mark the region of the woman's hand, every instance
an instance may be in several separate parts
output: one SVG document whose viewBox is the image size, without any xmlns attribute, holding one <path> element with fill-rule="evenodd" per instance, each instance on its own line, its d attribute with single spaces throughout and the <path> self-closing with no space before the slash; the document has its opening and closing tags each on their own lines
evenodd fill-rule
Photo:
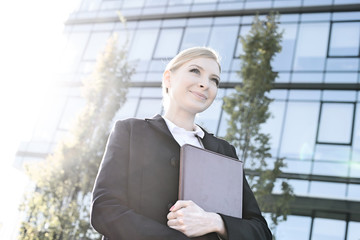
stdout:
<svg viewBox="0 0 360 240">
<path fill-rule="evenodd" d="M 179 200 L 172 206 L 168 215 L 167 216 L 168 220 L 167 225 L 170 227 L 183 233 L 189 237 L 195 237 L 204 235 L 211 232 L 217 232 L 221 237 L 226 237 L 226 232 L 223 220 L 218 214 L 210 212 L 206 212 L 192 201 L 187 201 Z"/>
</svg>

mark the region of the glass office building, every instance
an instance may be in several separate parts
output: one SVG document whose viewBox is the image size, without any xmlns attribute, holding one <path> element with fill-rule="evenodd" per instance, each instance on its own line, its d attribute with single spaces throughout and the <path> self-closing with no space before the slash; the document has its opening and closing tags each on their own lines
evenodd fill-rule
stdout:
<svg viewBox="0 0 360 240">
<path fill-rule="evenodd" d="M 24 162 L 41 160 L 52 150 L 56 143 L 67 131 L 76 113 L 84 104 L 80 91 L 83 78 L 92 71 L 97 58 L 112 33 L 119 33 L 119 47 L 123 42 L 127 33 L 130 39 L 129 59 L 137 62 L 136 73 L 132 79 L 131 86 L 126 104 L 117 114 L 116 119 L 128 117 L 149 117 L 161 112 L 161 84 L 162 72 L 168 60 L 184 48 L 201 45 L 214 47 L 222 57 L 221 83 L 217 98 L 212 106 L 198 116 L 197 122 L 219 137 L 225 136 L 228 116 L 222 110 L 222 97 L 230 93 L 241 80 L 236 72 L 240 69 L 239 55 L 243 52 L 237 36 L 247 34 L 254 16 L 257 12 L 263 15 L 273 10 L 280 13 L 280 29 L 284 30 L 281 53 L 276 56 L 272 67 L 280 73 L 270 94 L 274 100 L 270 107 L 273 117 L 263 127 L 264 131 L 271 134 L 271 151 L 273 158 L 284 157 L 287 164 L 282 177 L 288 179 L 296 195 L 288 221 L 281 223 L 276 230 L 277 239 L 350 240 L 360 240 L 360 17 L 360 0 L 123 0 L 83 0 L 76 12 L 72 13 L 66 23 L 64 33 L 67 38 L 67 43 L 60 61 L 61 68 L 58 77 L 60 81 L 58 92 L 44 108 L 30 141 L 22 143 L 17 154 L 16 163 L 19 167 Z M 118 17 L 118 9 L 127 19 L 127 32 Z M 278 186 L 273 194 L 278 193 Z"/>
</svg>

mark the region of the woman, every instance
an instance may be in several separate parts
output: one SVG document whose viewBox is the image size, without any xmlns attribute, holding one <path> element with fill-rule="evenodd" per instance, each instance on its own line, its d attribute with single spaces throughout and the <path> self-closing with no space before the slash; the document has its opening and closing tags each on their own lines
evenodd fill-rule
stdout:
<svg viewBox="0 0 360 240">
<path fill-rule="evenodd" d="M 165 113 L 163 116 L 158 115 L 153 118 L 143 120 L 139 119 L 129 119 L 116 122 L 110 136 L 94 187 L 92 203 L 91 222 L 94 228 L 106 238 L 110 239 L 145 240 L 154 239 L 162 239 L 166 240 L 195 238 L 200 236 L 204 239 L 271 239 L 271 233 L 245 178 L 243 194 L 243 219 L 205 211 L 191 201 L 178 201 L 179 167 L 180 146 L 186 143 L 201 147 L 232 157 L 237 157 L 234 147 L 224 140 L 218 139 L 193 123 L 196 114 L 207 109 L 215 99 L 220 79 L 220 66 L 218 56 L 211 48 L 197 47 L 182 51 L 169 62 L 163 74 L 163 97 Z"/>
</svg>

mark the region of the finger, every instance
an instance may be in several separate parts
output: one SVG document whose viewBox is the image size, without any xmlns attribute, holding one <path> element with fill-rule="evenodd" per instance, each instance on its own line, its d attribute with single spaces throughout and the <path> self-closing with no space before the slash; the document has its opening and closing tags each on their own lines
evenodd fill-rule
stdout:
<svg viewBox="0 0 360 240">
<path fill-rule="evenodd" d="M 169 227 L 176 226 L 180 226 L 184 225 L 184 223 L 182 219 L 172 219 L 168 221 L 167 224 Z"/>
<path fill-rule="evenodd" d="M 174 219 L 176 219 L 176 214 L 173 212 L 169 212 L 167 215 L 167 219 L 169 220 Z"/>
<path fill-rule="evenodd" d="M 182 208 L 184 208 L 188 206 L 192 203 L 192 201 L 180 200 L 178 200 L 170 209 L 171 212 L 175 212 Z"/>
</svg>

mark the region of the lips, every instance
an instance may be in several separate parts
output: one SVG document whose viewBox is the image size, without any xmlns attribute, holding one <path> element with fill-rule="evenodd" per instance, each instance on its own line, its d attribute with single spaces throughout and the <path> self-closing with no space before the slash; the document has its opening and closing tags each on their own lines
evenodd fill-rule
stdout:
<svg viewBox="0 0 360 240">
<path fill-rule="evenodd" d="M 207 100 L 207 97 L 203 94 L 199 92 L 195 91 L 190 91 L 190 92 L 199 98 L 203 100 Z"/>
</svg>

